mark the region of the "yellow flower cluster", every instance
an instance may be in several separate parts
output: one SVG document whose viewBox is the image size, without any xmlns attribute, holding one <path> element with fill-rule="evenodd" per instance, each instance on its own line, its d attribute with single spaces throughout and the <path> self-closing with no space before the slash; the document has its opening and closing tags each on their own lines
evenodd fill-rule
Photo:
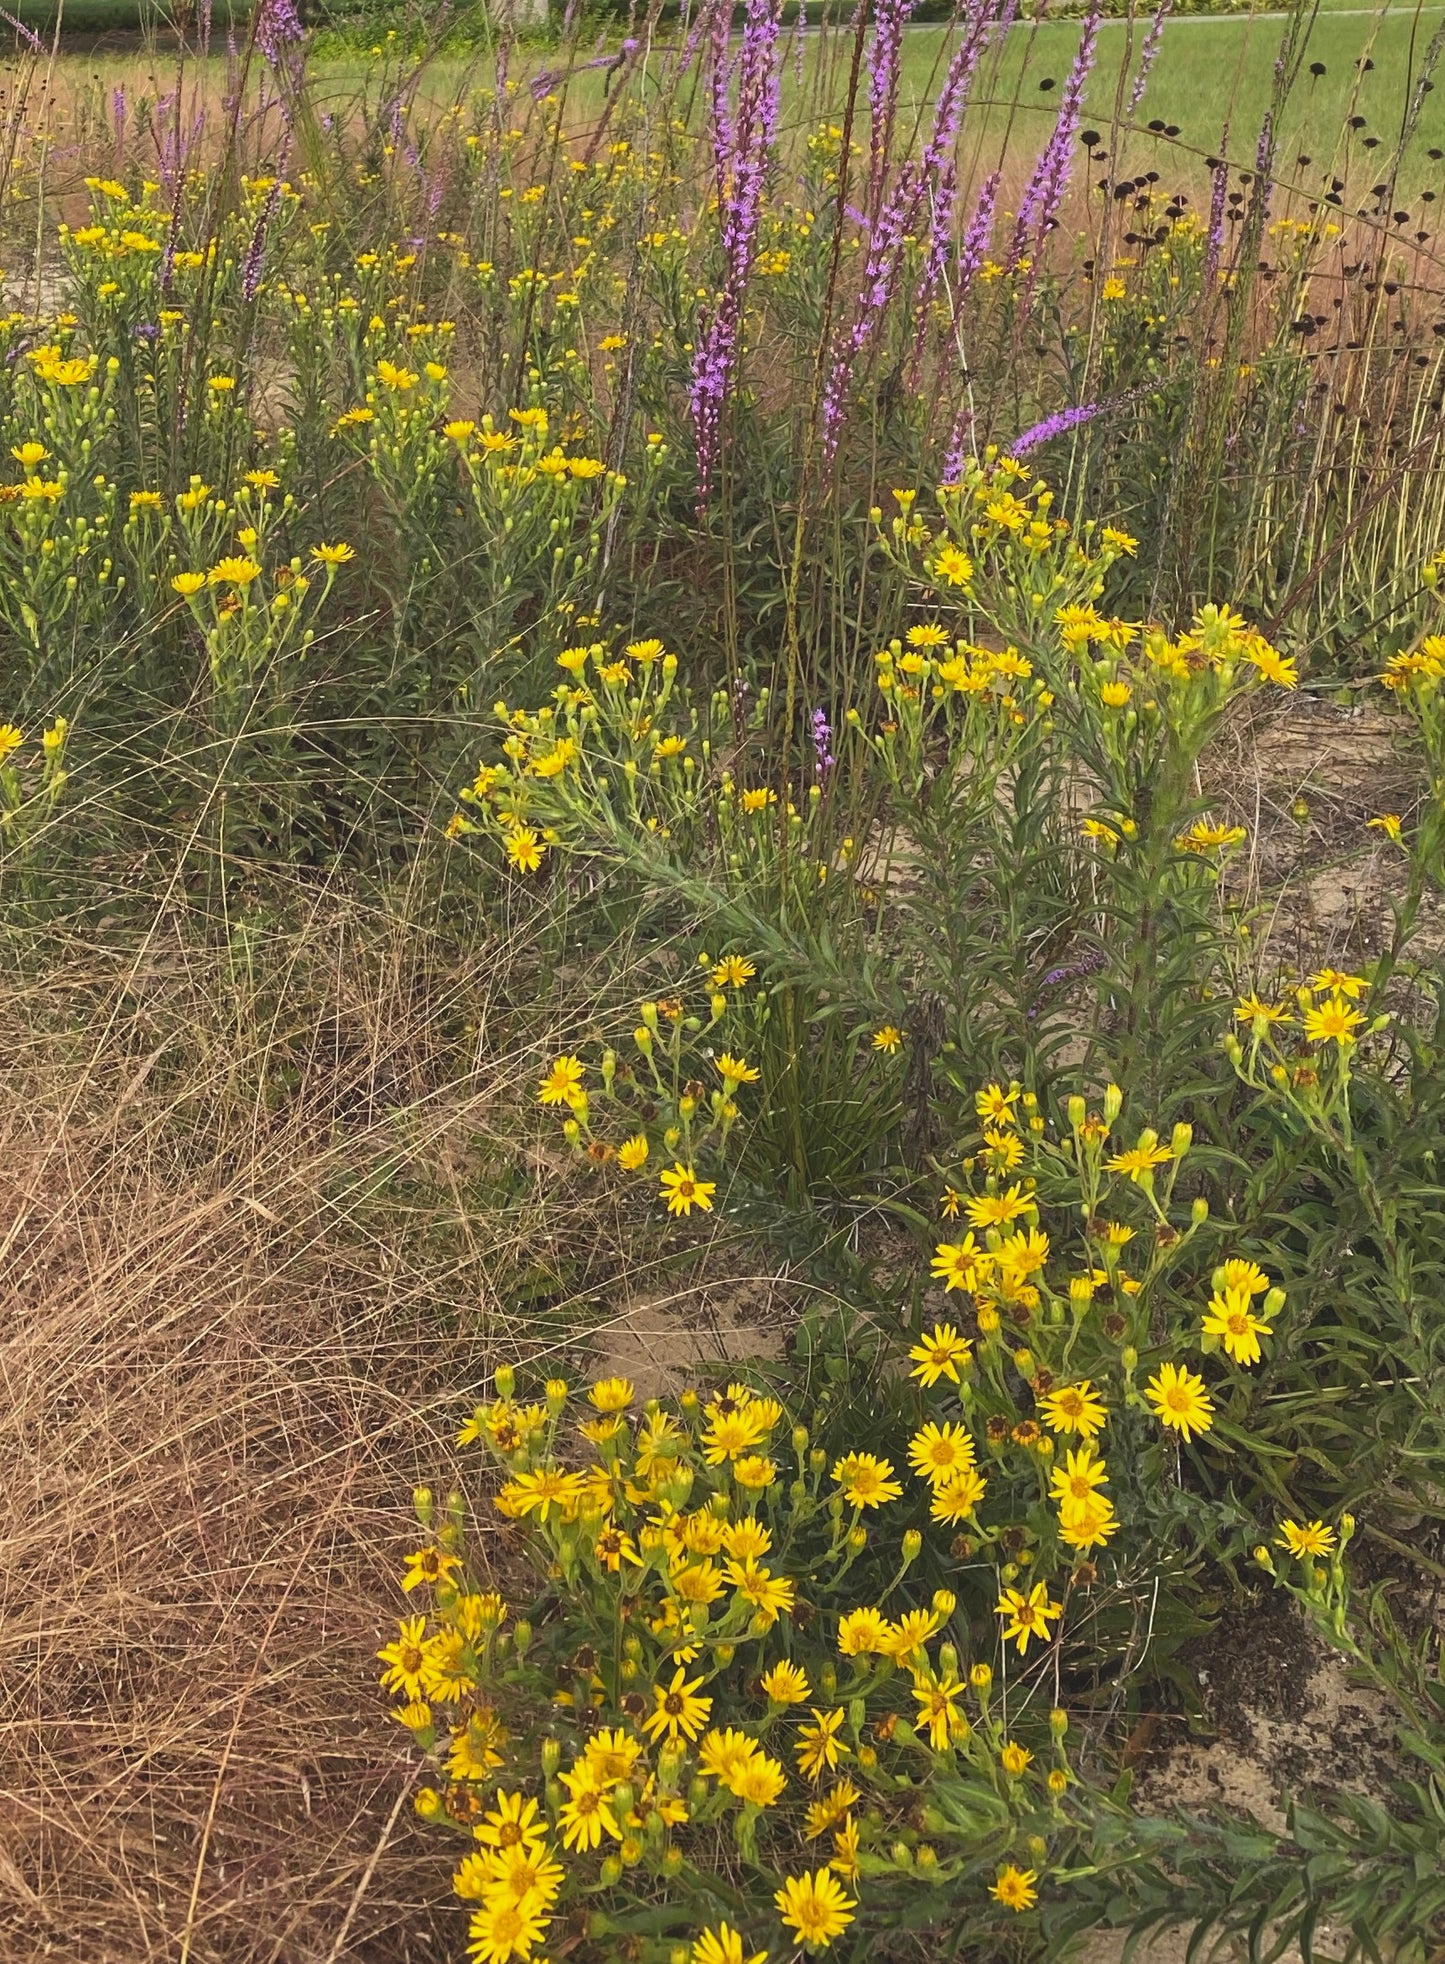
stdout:
<svg viewBox="0 0 1445 1964">
<path fill-rule="evenodd" d="M 578 1155 L 599 1168 L 614 1164 L 626 1173 L 640 1172 L 652 1160 L 655 1147 L 673 1159 L 659 1174 L 658 1195 L 673 1217 L 712 1211 L 717 1185 L 697 1174 L 696 1160 L 704 1151 L 722 1154 L 740 1113 L 737 1092 L 760 1081 L 761 1072 L 744 1056 L 706 1043 L 740 1008 L 739 993 L 756 974 L 754 963 L 734 953 L 715 962 L 705 953 L 699 961 L 709 985 L 706 1014 L 691 1011 L 682 994 L 641 1002 L 632 1036 L 635 1063 L 604 1048 L 594 1084 L 589 1085 L 589 1066 L 572 1052 L 556 1056 L 537 1088 L 537 1102 L 541 1107 L 565 1111 L 562 1136 Z M 613 1132 L 628 1128 L 616 1141 L 599 1136 L 592 1125 L 597 1103 L 616 1116 Z"/>
<path fill-rule="evenodd" d="M 823 1951 L 855 1923 L 870 1862 L 907 1832 L 920 1880 L 941 1869 L 940 1851 L 904 1822 L 917 1781 L 963 1764 L 996 1792 L 1005 1811 L 1026 1807 L 1037 1754 L 1011 1735 L 993 1701 L 990 1663 L 961 1664 L 950 1633 L 957 1604 L 952 1590 L 892 1611 L 847 1593 L 846 1572 L 869 1542 L 863 1522 L 904 1496 L 887 1458 L 862 1450 L 829 1457 L 771 1396 L 743 1383 L 640 1407 L 631 1381 L 613 1376 L 592 1382 L 571 1427 L 572 1393 L 560 1378 L 528 1403 L 505 1368 L 493 1396 L 462 1425 L 459 1445 L 484 1444 L 504 1474 L 494 1502 L 558 1601 L 558 1618 L 509 1617 L 499 1596 L 471 1582 L 453 1515 L 409 1559 L 403 1587 L 431 1590 L 435 1614 L 409 1613 L 380 1655 L 398 1719 L 447 1779 L 418 1795 L 422 1816 L 470 1830 L 478 1847 L 458 1867 L 454 1886 L 472 1910 L 472 1956 L 484 1964 L 532 1958 L 573 1892 L 629 1888 L 646 1873 L 651 1892 L 676 1887 L 723 1822 L 767 1883 L 779 1941 Z M 1039 1588 L 1000 1595 L 1000 1627 L 1023 1653 L 1057 1623 L 1062 1607 Z M 964 1429 L 924 1426 L 909 1446 L 910 1464 L 932 1483 L 973 1465 Z M 695 1964 L 757 1964 L 769 1954 L 725 1922 L 693 1932 Z M 1064 1714 L 1053 1713 L 1046 1804 L 1054 1805 L 1073 1779 L 1063 1752 Z M 1006 1864 L 991 1893 L 1014 1909 L 1031 1906 L 1037 1873 L 1019 1902 Z M 921 1536 L 902 1535 L 902 1573 L 920 1557 Z"/>
</svg>

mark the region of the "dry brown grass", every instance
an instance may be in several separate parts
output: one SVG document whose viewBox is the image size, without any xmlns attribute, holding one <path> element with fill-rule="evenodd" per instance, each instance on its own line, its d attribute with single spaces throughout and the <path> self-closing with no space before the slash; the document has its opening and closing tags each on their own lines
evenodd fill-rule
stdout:
<svg viewBox="0 0 1445 1964">
<path fill-rule="evenodd" d="M 418 988 L 426 943 L 405 924 L 362 942 L 341 911 L 317 911 L 260 992 L 225 962 L 198 963 L 171 929 L 157 929 L 105 972 L 91 953 L 0 996 L 9 1085 L 0 1132 L 0 1240 L 4 1294 L 0 1474 L 8 1512 L 0 1541 L 0 1955 L 10 1964 L 54 1953 L 110 1964 L 140 1960 L 417 1960 L 459 1955 L 463 1923 L 448 1899 L 448 1851 L 418 1828 L 406 1799 L 408 1744 L 375 1688 L 374 1652 L 398 1608 L 397 1561 L 411 1542 L 410 1486 L 452 1477 L 455 1421 L 504 1326 L 490 1280 L 499 1249 L 474 1237 L 458 1153 L 523 1062 L 515 1052 L 461 1077 L 438 1068 L 441 1031 L 487 1010 L 464 981 L 432 970 Z M 380 1188 L 375 1167 L 404 1133 L 410 1189 Z"/>
</svg>

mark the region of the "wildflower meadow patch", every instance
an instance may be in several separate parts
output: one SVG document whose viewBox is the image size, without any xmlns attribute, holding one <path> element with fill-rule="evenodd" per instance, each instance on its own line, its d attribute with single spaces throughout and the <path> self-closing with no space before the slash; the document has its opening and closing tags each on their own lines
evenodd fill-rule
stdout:
<svg viewBox="0 0 1445 1964">
<path fill-rule="evenodd" d="M 536 19 L 260 4 L 250 20 L 179 14 L 144 51 L 82 58 L 19 17 L 8 94 L 0 364 L 0 1011 L 15 1072 L 6 1136 L 12 1410 L 0 1433 L 16 1518 L 5 1595 L 15 1848 L 0 1866 L 0 1913 L 104 1957 L 461 1959 L 484 1964 L 784 1964 L 785 1959 L 1094 1958 L 1113 1939 L 1428 1964 L 1445 1943 L 1445 1731 L 1438 1598 L 1445 1567 L 1444 1068 L 1445 658 L 1438 25 L 1398 14 L 1034 8 L 873 0 L 813 17 L 772 0 Z M 1370 1699 L 1370 1762 L 1339 1770 L 1324 1718 L 1257 1807 L 1182 1790 L 1181 1743 L 1229 1719 L 1214 1684 L 1263 1678 L 1268 1627 Z"/>
</svg>

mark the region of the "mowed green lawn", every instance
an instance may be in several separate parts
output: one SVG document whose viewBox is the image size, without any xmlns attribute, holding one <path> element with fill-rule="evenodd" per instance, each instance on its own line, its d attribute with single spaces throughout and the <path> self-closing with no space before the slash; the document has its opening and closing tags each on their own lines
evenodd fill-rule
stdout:
<svg viewBox="0 0 1445 1964">
<path fill-rule="evenodd" d="M 1445 18 L 1438 4 L 1426 10 L 1323 11 L 1310 29 L 1301 73 L 1281 117 L 1277 161 L 1281 172 L 1314 189 L 1325 170 L 1367 187 L 1388 169 L 1430 38 Z M 1204 157 L 1223 154 L 1242 169 L 1252 165 L 1287 21 L 1261 17 L 1189 16 L 1170 21 L 1135 116 L 1128 151 L 1131 169 L 1158 169 L 1163 185 L 1197 175 Z M 1007 128 L 1021 145 L 1034 150 L 1047 138 L 1081 34 L 1077 20 L 1016 27 L 993 71 L 982 76 L 975 97 L 974 131 L 988 144 Z M 1099 52 L 1085 100 L 1085 124 L 1104 132 L 1126 112 L 1145 28 L 1136 24 L 1130 53 L 1128 24 L 1109 20 L 1100 27 Z M 1428 156 L 1430 148 L 1445 149 L 1445 66 L 1442 62 L 1435 90 L 1427 93 L 1400 179 L 1408 196 L 1425 187 L 1445 193 L 1445 164 Z M 906 39 L 906 81 L 913 101 L 929 99 L 946 52 L 942 34 L 919 28 Z M 1148 131 L 1151 121 L 1178 129 L 1175 138 Z M 1312 158 L 1309 167 L 1294 163 L 1300 153 Z"/>
</svg>

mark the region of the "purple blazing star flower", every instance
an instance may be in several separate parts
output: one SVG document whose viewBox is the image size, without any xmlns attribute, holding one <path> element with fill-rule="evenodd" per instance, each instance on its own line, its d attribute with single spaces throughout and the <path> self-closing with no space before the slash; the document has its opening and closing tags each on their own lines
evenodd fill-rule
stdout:
<svg viewBox="0 0 1445 1964">
<path fill-rule="evenodd" d="M 1227 166 L 1223 161 L 1217 161 L 1211 167 L 1211 195 L 1210 216 L 1202 272 L 1202 289 L 1207 292 L 1212 287 L 1220 268 L 1223 250 L 1228 173 Z M 1228 131 L 1226 127 L 1225 140 L 1227 144 Z"/>
<path fill-rule="evenodd" d="M 45 52 L 44 45 L 38 34 L 18 18 L 7 11 L 0 9 L 0 16 L 17 34 L 33 52 Z"/>
<path fill-rule="evenodd" d="M 1106 401 L 1093 404 L 1062 409 L 1033 426 L 1017 438 L 1008 448 L 1008 454 L 1018 460 L 1044 443 L 1089 422 L 1112 405 Z"/>
<path fill-rule="evenodd" d="M 941 479 L 941 485 L 957 485 L 962 473 L 964 444 L 973 422 L 972 411 L 965 405 L 959 412 L 952 429 L 946 449 Z"/>
<path fill-rule="evenodd" d="M 875 0 L 873 33 L 868 55 L 870 123 L 870 157 L 868 191 L 869 214 L 878 213 L 895 122 L 900 74 L 903 30 L 916 0 Z"/>
<path fill-rule="evenodd" d="M 284 61 L 289 65 L 291 58 L 290 52 L 304 39 L 304 31 L 295 0 L 261 0 L 254 17 L 253 29 L 254 41 L 269 66 L 278 72 Z"/>
<path fill-rule="evenodd" d="M 1158 52 L 1165 23 L 1172 9 L 1173 0 L 1162 0 L 1153 18 L 1141 50 L 1139 65 L 1132 88 L 1125 119 L 1132 122 L 1144 94 L 1148 79 Z"/>
<path fill-rule="evenodd" d="M 279 206 L 281 195 L 281 182 L 280 173 L 284 168 L 285 156 L 277 164 L 277 177 L 258 216 L 242 267 L 241 289 L 243 301 L 248 305 L 255 300 L 260 288 L 264 262 L 267 233 Z"/>
<path fill-rule="evenodd" d="M 1095 59 L 1100 15 L 1096 5 L 1086 18 L 1080 43 L 1065 86 L 1054 131 L 1037 163 L 1021 202 L 1008 260 L 1009 271 L 1016 270 L 1031 245 L 1036 269 L 1038 249 L 1055 225 L 1071 173 L 1074 146 L 1081 120 L 1084 90 Z"/>
<path fill-rule="evenodd" d="M 728 49 L 727 10 L 720 5 L 715 12 L 711 54 L 712 133 L 724 269 L 720 294 L 699 325 L 690 393 L 697 455 L 699 507 L 706 503 L 720 454 L 723 414 L 738 364 L 746 292 L 755 258 L 768 166 L 777 126 L 781 80 L 781 0 L 748 0 L 745 24 L 735 60 Z"/>
<path fill-rule="evenodd" d="M 826 712 L 821 706 L 813 711 L 811 719 L 811 738 L 818 781 L 825 785 L 836 761 L 831 751 L 832 732 Z"/>
</svg>

